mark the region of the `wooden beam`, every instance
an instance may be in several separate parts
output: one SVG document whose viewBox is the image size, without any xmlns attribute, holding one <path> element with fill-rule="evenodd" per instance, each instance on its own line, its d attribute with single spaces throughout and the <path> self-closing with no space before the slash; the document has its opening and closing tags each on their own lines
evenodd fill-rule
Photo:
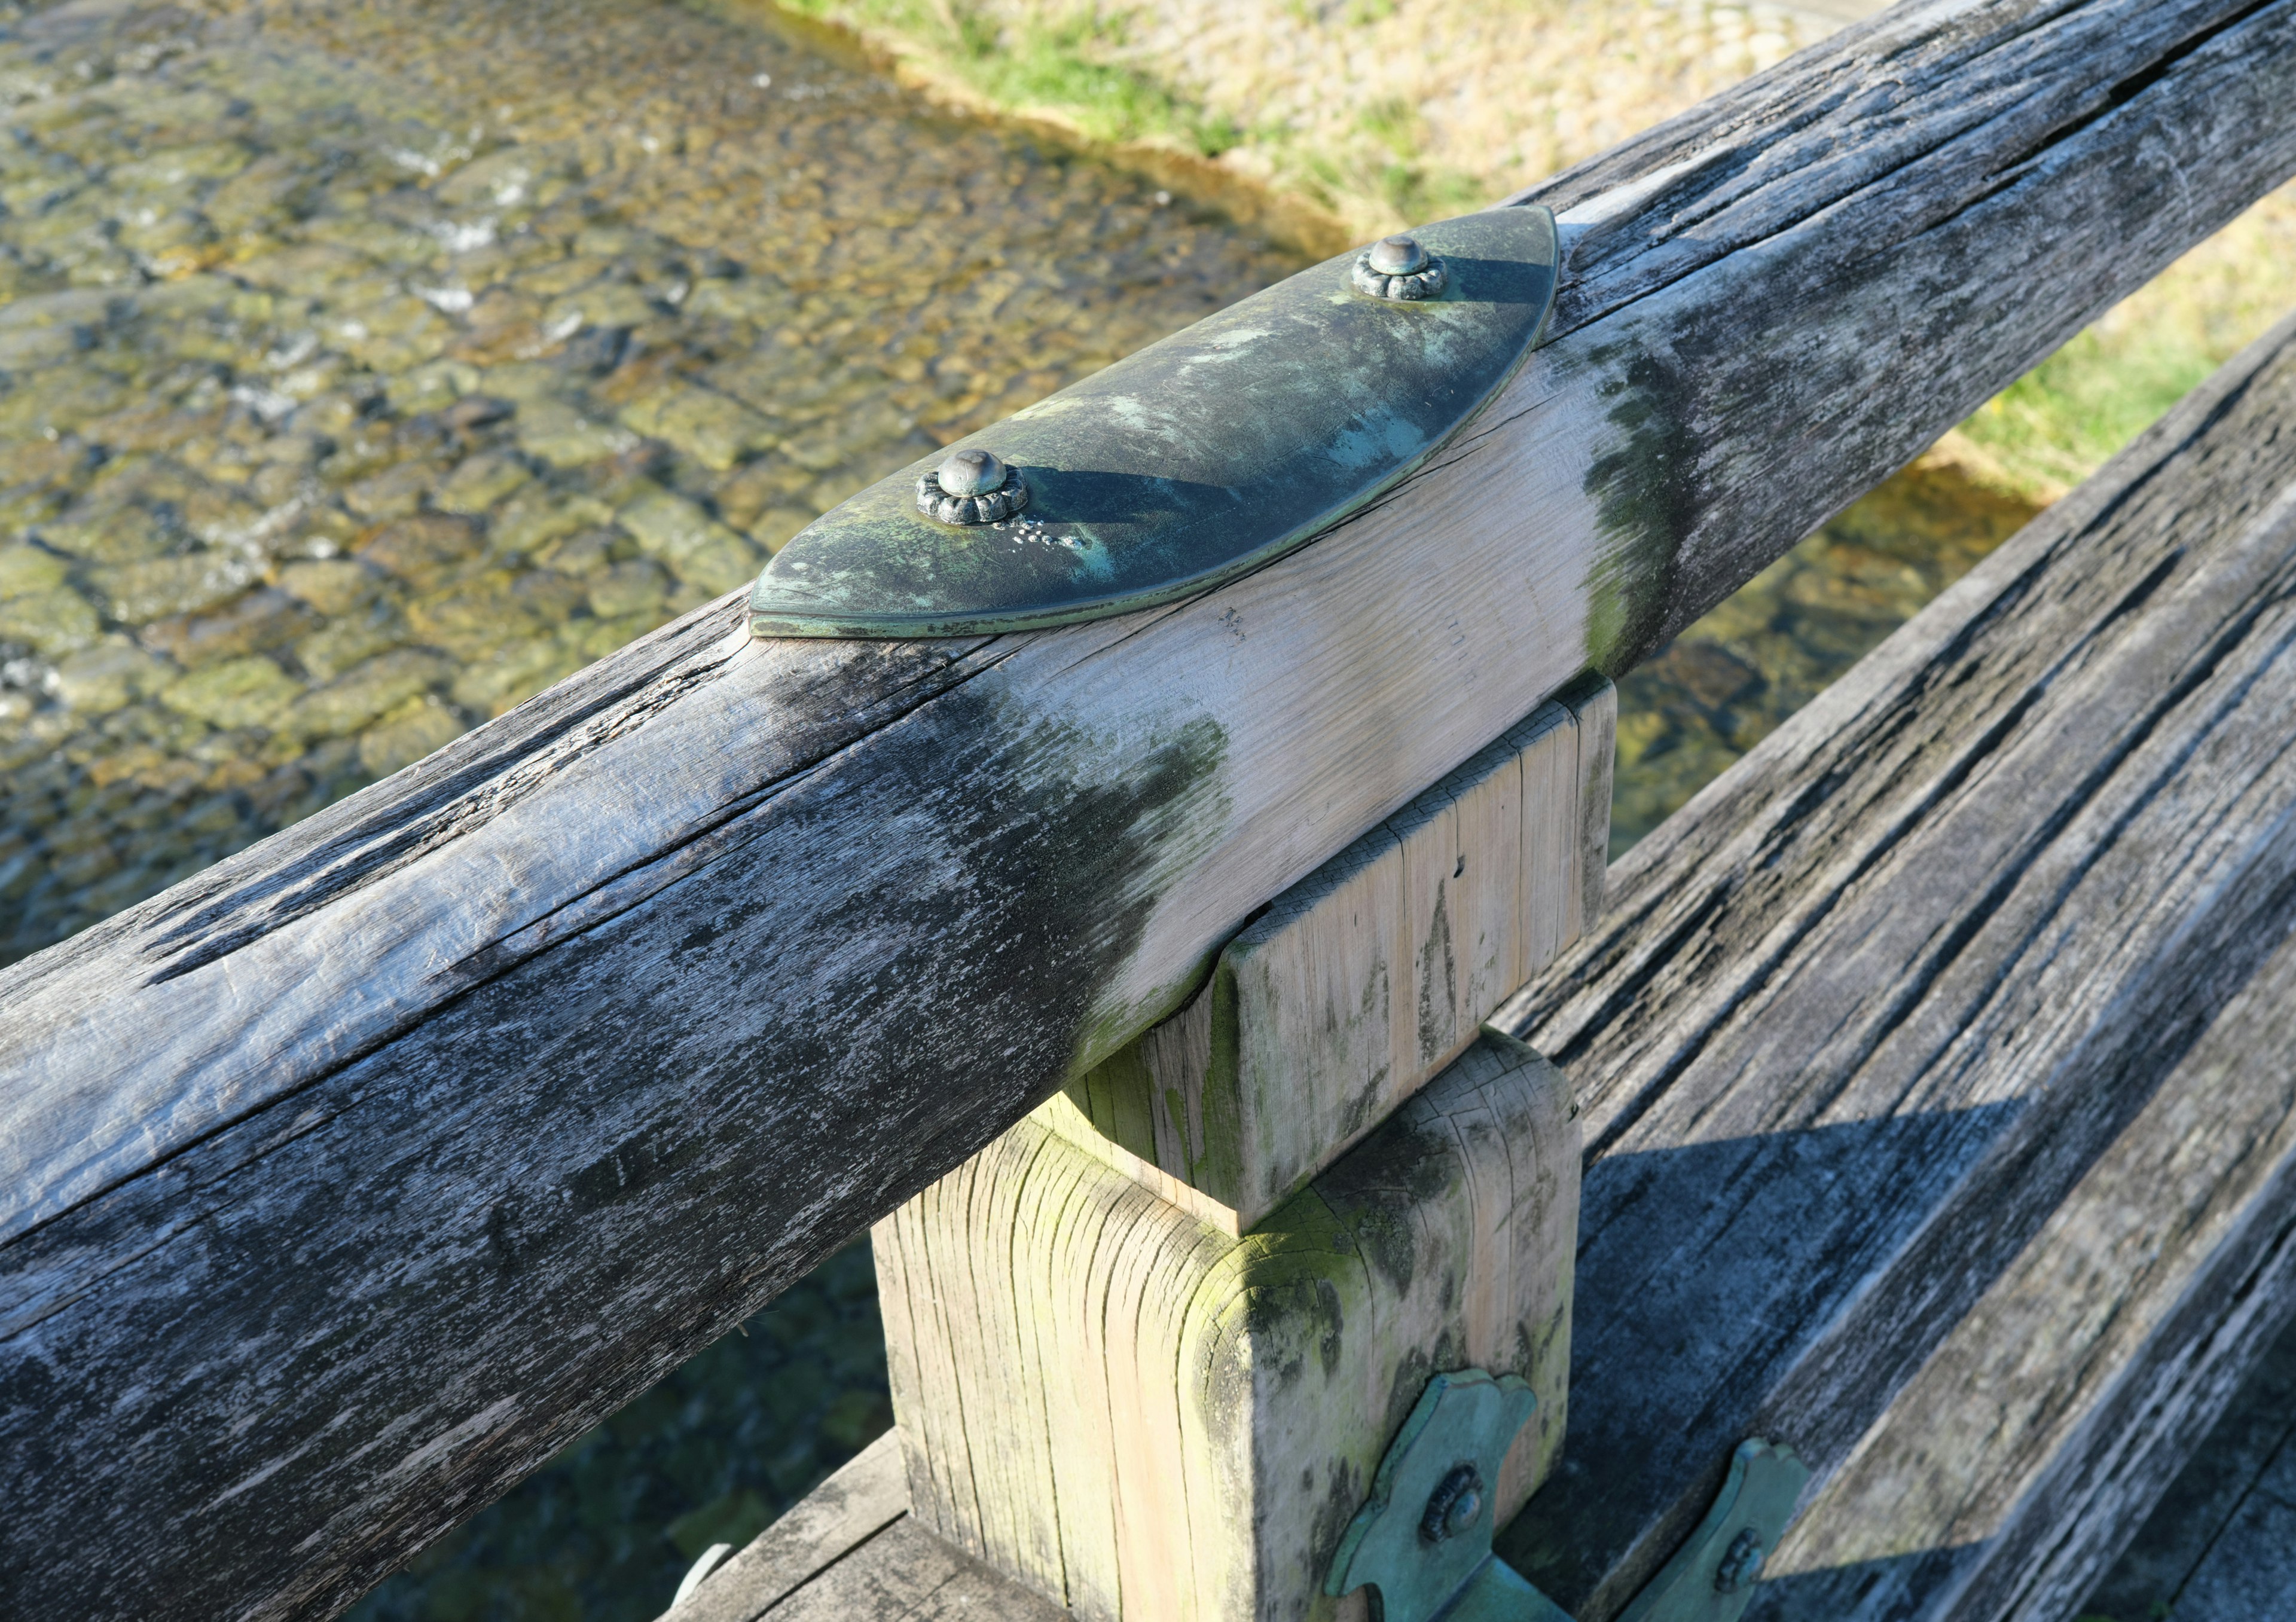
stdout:
<svg viewBox="0 0 2296 1622">
<path fill-rule="evenodd" d="M 707 1577 L 683 1604 L 663 1612 L 660 1622 L 754 1622 L 769 1614 L 783 1622 L 1070 1622 L 1070 1615 L 925 1531 L 908 1513 L 908 1491 L 897 1436 L 890 1432 L 824 1481 L 773 1526 Z"/>
<path fill-rule="evenodd" d="M 679 1622 L 750 1622 L 808 1584 L 820 1571 L 875 1538 L 885 1528 L 908 1515 L 909 1502 L 898 1433 L 889 1431 L 831 1475 L 752 1541 L 712 1570 L 675 1611 Z"/>
<path fill-rule="evenodd" d="M 1612 684 L 1593 676 L 1567 689 L 1279 897 L 1220 952 L 1209 984 L 1182 1010 L 1069 1085 L 1030 1117 L 1230 1236 L 1250 1230 L 1376 1126 L 1475 1041 L 1488 1016 L 1583 930 L 1589 889 L 1598 908 L 1606 856 L 1616 708 Z"/>
<path fill-rule="evenodd" d="M 1309 548 L 1207 598 L 1118 621 L 988 643 L 871 646 L 736 643 L 731 602 L 656 634 L 418 766 L 0 976 L 0 1506 L 10 1607 L 41 1615 L 326 1615 L 1185 998 L 1246 915 L 1466 758 L 1587 664 L 1617 673 L 2296 166 L 2296 0 L 1939 0 L 1854 29 L 1538 193 L 1562 214 L 1571 256 L 1552 343 L 1482 418 L 1410 482 Z"/>
<path fill-rule="evenodd" d="M 1985 1622 L 2071 1615 L 2296 1302 L 2296 319 L 2226 367 L 2100 474 L 1993 554 L 1613 867 L 1609 915 L 1500 1018 L 1570 1071 L 1587 1136 L 1570 1435 L 1562 1469 L 1498 1547 L 1581 1622 L 1613 1618 L 1702 1514 L 1733 1446 L 1750 1435 L 1785 1443 L 1816 1471 L 1749 1617 Z"/>
<path fill-rule="evenodd" d="M 1241 1240 L 1199 1221 L 1035 1120 L 1026 1120 L 873 1230 L 893 1394 L 916 1520 L 954 1544 L 1092 1622 L 1241 1622 L 1279 1615 L 1324 1622 L 1346 1613 L 1321 1590 L 1349 1523 L 1431 1372 L 1472 1367 L 1522 1377 L 1538 1404 L 1488 1490 L 1499 1518 L 1510 1517 L 1549 1471 L 1564 1438 L 1579 1143 L 1562 1075 L 1523 1045 L 1485 1031 L 1457 1060 Z"/>
</svg>

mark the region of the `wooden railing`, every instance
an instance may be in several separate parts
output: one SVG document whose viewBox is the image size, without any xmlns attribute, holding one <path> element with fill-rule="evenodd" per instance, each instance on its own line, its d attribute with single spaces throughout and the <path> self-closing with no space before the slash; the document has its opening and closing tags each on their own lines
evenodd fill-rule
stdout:
<svg viewBox="0 0 2296 1622">
<path fill-rule="evenodd" d="M 1006 637 L 896 643 L 749 641 L 729 600 L 644 639 L 409 769 L 0 977 L 0 1045 L 9 1081 L 0 1164 L 6 1608 L 30 1616 L 326 1615 L 1189 997 L 1245 918 L 1592 667 L 1620 674 L 2296 166 L 2296 0 L 1977 0 L 1902 6 L 1520 198 L 1555 209 L 1567 250 L 1552 340 L 1481 417 L 1406 483 L 1301 552 L 1218 592 L 1120 620 Z"/>
<path fill-rule="evenodd" d="M 2010 540 L 1613 867 L 1608 915 L 1496 1021 L 1568 1069 L 1587 1137 L 1567 1489 L 1537 1497 L 1499 1545 L 1582 1621 L 1613 1615 L 1704 1511 L 1730 1448 L 1745 1434 L 1783 1438 L 1816 1477 L 1765 1574 L 1773 1615 L 1969 1622 L 2070 1618 L 2168 1487 L 2251 1362 L 2296 1307 L 2296 758 L 2289 751 L 2296 578 L 2296 317 L 2226 365 L 2097 475 Z"/>
</svg>

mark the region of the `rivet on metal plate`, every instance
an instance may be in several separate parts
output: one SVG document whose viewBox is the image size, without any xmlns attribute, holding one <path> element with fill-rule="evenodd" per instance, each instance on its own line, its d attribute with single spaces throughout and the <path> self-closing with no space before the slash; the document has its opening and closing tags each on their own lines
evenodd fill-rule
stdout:
<svg viewBox="0 0 2296 1622">
<path fill-rule="evenodd" d="M 988 450 L 975 448 L 956 451 L 947 457 L 938 468 L 918 477 L 916 500 L 918 511 L 948 525 L 992 523 L 1010 517 L 1028 506 L 1030 493 L 1022 475 Z"/>
<path fill-rule="evenodd" d="M 1448 281 L 1444 263 L 1430 255 L 1413 236 L 1392 234 L 1357 255 L 1349 276 L 1357 291 L 1375 298 L 1412 300 L 1439 296 Z"/>
<path fill-rule="evenodd" d="M 980 495 L 959 496 L 939 482 L 947 452 L 871 487 L 801 531 L 771 560 L 751 592 L 750 627 L 759 636 L 906 637 L 1002 632 L 1094 619 L 1197 594 L 1264 566 L 1324 533 L 1409 475 L 1495 397 L 1540 340 L 1554 295 L 1558 248 L 1553 216 L 1542 208 L 1495 209 L 1416 229 L 1411 244 L 1446 273 L 1441 289 L 1423 299 L 1365 298 L 1351 281 L 1357 254 L 1343 255 L 1244 299 L 948 448 L 988 452 L 1006 467 L 1014 510 L 986 517 Z"/>
</svg>

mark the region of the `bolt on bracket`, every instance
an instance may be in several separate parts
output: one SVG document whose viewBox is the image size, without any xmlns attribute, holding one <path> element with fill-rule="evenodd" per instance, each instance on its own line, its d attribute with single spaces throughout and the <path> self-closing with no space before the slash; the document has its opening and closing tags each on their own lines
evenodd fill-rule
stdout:
<svg viewBox="0 0 2296 1622">
<path fill-rule="evenodd" d="M 1784 1533 L 1811 1472 L 1788 1447 L 1754 1438 L 1741 1444 L 1734 1453 L 1723 1487 L 1698 1528 L 1620 1615 L 1620 1622 L 1736 1622 L 1751 1601 L 1765 1562 Z"/>
<path fill-rule="evenodd" d="M 1569 1622 L 1569 1616 L 1493 1553 L 1492 1484 L 1509 1447 L 1535 1408 L 1536 1396 L 1520 1377 L 1468 1370 L 1433 1376 L 1380 1464 L 1370 1496 L 1344 1533 L 1324 1587 L 1335 1598 L 1368 1584 L 1379 1590 L 1383 1622 Z"/>
<path fill-rule="evenodd" d="M 1513 1439 L 1534 1412 L 1535 1395 L 1520 1377 L 1472 1370 L 1433 1376 L 1379 1465 L 1370 1496 L 1343 1534 L 1324 1586 L 1334 1598 L 1369 1584 L 1379 1591 L 1383 1622 L 1570 1622 L 1569 1615 L 1494 1553 L 1489 1488 Z M 1752 1438 L 1734 1450 L 1722 1490 L 1696 1532 L 1623 1612 L 1619 1622 L 1736 1622 L 1752 1599 L 1764 1561 L 1783 1534 L 1810 1472 L 1789 1448 Z"/>
</svg>

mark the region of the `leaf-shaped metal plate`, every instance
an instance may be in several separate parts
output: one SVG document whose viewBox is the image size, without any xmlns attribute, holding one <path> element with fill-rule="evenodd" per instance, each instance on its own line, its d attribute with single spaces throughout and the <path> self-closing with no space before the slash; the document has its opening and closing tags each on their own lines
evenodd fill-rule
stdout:
<svg viewBox="0 0 2296 1622">
<path fill-rule="evenodd" d="M 800 532 L 769 562 L 751 594 L 751 630 L 762 635 L 897 637 L 996 632 L 1084 621 L 1177 599 L 1237 578 L 1304 544 L 1408 475 L 1497 392 L 1538 341 L 1554 298 L 1557 238 L 1550 212 L 1518 206 L 1438 222 L 1413 233 L 1449 272 L 1442 295 L 1417 302 L 1369 298 L 1349 285 L 1352 252 L 1313 267 L 1145 348 L 952 447 L 986 447 L 1021 471 L 1031 489 L 1028 510 L 1003 522 L 956 528 L 915 511 L 916 481 L 939 455 L 866 489 Z"/>
</svg>

